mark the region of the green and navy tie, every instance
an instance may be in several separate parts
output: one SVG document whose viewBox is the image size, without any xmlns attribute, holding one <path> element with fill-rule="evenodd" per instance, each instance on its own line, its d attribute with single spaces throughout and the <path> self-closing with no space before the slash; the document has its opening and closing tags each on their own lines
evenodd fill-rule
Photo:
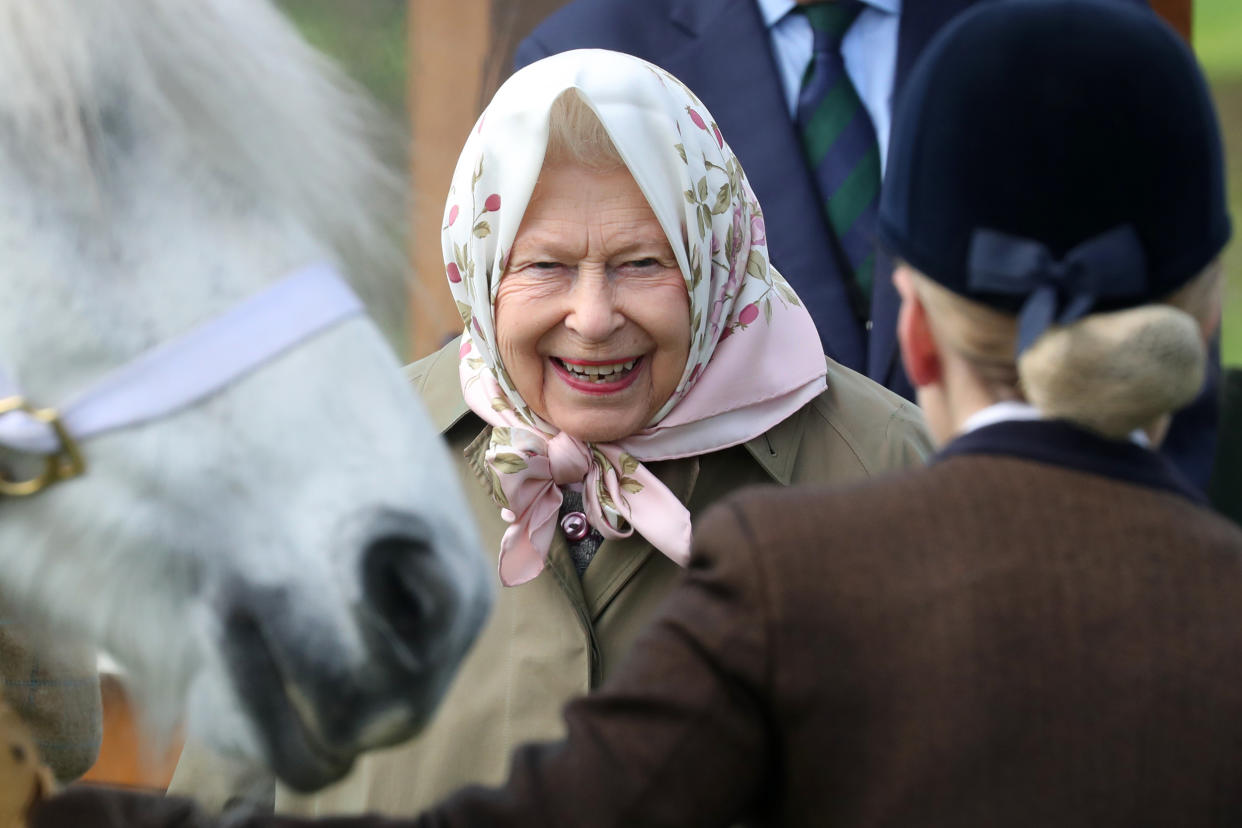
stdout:
<svg viewBox="0 0 1242 828">
<path fill-rule="evenodd" d="M 839 244 L 841 263 L 852 276 L 857 304 L 855 309 L 862 319 L 868 318 L 875 257 L 874 238 L 881 177 L 879 148 L 872 122 L 847 73 L 840 51 L 841 40 L 864 6 L 857 0 L 839 0 L 800 7 L 811 25 L 814 34 L 813 57 L 802 84 L 796 116 L 807 161 L 814 175 L 828 220 Z"/>
</svg>

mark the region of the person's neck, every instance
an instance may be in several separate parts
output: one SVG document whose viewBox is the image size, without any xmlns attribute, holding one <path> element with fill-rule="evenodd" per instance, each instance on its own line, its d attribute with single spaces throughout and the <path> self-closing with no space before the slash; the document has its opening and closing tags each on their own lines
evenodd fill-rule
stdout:
<svg viewBox="0 0 1242 828">
<path fill-rule="evenodd" d="M 1001 401 L 1001 397 L 997 395 L 968 371 L 953 371 L 948 376 L 942 396 L 946 421 L 951 434 L 959 433 L 967 420 L 975 414 Z"/>
</svg>

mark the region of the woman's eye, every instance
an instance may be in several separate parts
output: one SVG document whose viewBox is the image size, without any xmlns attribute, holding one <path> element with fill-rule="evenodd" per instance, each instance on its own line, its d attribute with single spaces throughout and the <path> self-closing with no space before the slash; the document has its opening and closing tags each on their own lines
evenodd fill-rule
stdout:
<svg viewBox="0 0 1242 828">
<path fill-rule="evenodd" d="M 532 268 L 539 270 L 552 270 L 560 268 L 561 266 L 560 262 L 546 261 L 541 261 L 533 263 Z"/>
<path fill-rule="evenodd" d="M 657 259 L 650 257 L 634 260 L 626 263 L 626 266 L 638 268 L 649 268 L 660 265 Z"/>
</svg>

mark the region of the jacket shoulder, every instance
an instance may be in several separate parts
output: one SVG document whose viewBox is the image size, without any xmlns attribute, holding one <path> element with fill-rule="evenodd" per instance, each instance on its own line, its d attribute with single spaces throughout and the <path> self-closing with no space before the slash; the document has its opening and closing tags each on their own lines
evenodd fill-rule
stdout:
<svg viewBox="0 0 1242 828">
<path fill-rule="evenodd" d="M 549 55 L 578 48 L 608 48 L 646 58 L 671 44 L 669 37 L 680 34 L 670 22 L 674 0 L 574 0 L 547 17 L 519 44 L 515 58 L 515 68 L 519 68 Z"/>
<path fill-rule="evenodd" d="M 1193 567 L 1216 578 L 1225 572 L 1242 591 L 1238 565 L 1242 558 L 1242 531 L 1227 520 L 1178 494 L 1033 460 L 1001 455 L 950 455 L 924 468 L 848 485 L 817 485 L 780 489 L 756 486 L 725 500 L 746 530 L 744 534 L 761 554 L 778 548 L 782 555 L 763 555 L 768 571 L 787 568 L 789 578 L 804 578 L 810 562 L 825 574 L 824 582 L 843 584 L 857 574 L 862 585 L 866 567 L 889 590 L 902 580 L 913 593 L 938 579 L 943 588 L 949 573 L 996 572 L 1003 568 L 1037 572 L 1054 556 L 1066 551 L 1074 566 L 1115 566 L 1127 571 L 1138 559 L 1169 572 Z"/>
<path fill-rule="evenodd" d="M 458 355 L 461 337 L 456 337 L 436 352 L 405 366 L 406 377 L 414 391 L 421 397 L 438 431 L 443 434 L 470 412 L 461 391 L 458 369 Z"/>
<path fill-rule="evenodd" d="M 859 373 L 829 359 L 827 363 L 827 388 L 804 409 L 804 440 L 807 444 L 805 451 L 816 455 L 828 453 L 839 467 L 845 463 L 853 466 L 849 474 L 864 477 L 875 476 L 895 469 L 921 465 L 935 450 L 920 410 L 912 403 Z M 821 478 L 803 482 L 834 482 Z M 834 473 L 834 479 L 840 479 L 845 475 Z"/>
</svg>

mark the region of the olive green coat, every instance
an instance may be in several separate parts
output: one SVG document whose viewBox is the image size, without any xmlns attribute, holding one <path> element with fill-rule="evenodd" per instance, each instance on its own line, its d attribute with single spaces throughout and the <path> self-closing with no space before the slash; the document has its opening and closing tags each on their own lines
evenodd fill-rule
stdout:
<svg viewBox="0 0 1242 828">
<path fill-rule="evenodd" d="M 95 650 L 91 647 L 64 641 L 48 641 L 34 629 L 4 615 L 0 608 L 0 689 L 4 698 L 29 729 L 44 762 L 49 766 L 59 781 L 68 782 L 84 774 L 96 761 L 102 737 L 102 705 Z"/>
<path fill-rule="evenodd" d="M 528 584 L 499 590 L 491 618 L 464 663 L 434 720 L 418 738 L 402 746 L 364 756 L 346 779 L 316 795 L 302 796 L 277 788 L 277 811 L 308 815 L 372 812 L 411 816 L 469 783 L 499 784 L 506 778 L 511 750 L 525 742 L 557 739 L 564 734 L 560 708 L 570 699 L 593 689 L 615 668 L 682 571 L 638 535 L 603 543 L 580 579 L 561 534 L 557 532 L 545 571 Z M 695 516 L 726 494 L 752 484 L 846 483 L 922 462 L 932 447 L 916 407 L 862 376 L 830 361 L 827 391 L 767 433 L 744 445 L 691 458 L 647 465 Z M 505 524 L 492 498 L 482 459 L 491 430 L 467 408 L 460 394 L 456 340 L 406 370 L 460 462 L 460 469 L 485 547 L 494 566 Z M 192 780 L 179 771 L 174 790 L 203 797 L 210 780 Z"/>
</svg>

